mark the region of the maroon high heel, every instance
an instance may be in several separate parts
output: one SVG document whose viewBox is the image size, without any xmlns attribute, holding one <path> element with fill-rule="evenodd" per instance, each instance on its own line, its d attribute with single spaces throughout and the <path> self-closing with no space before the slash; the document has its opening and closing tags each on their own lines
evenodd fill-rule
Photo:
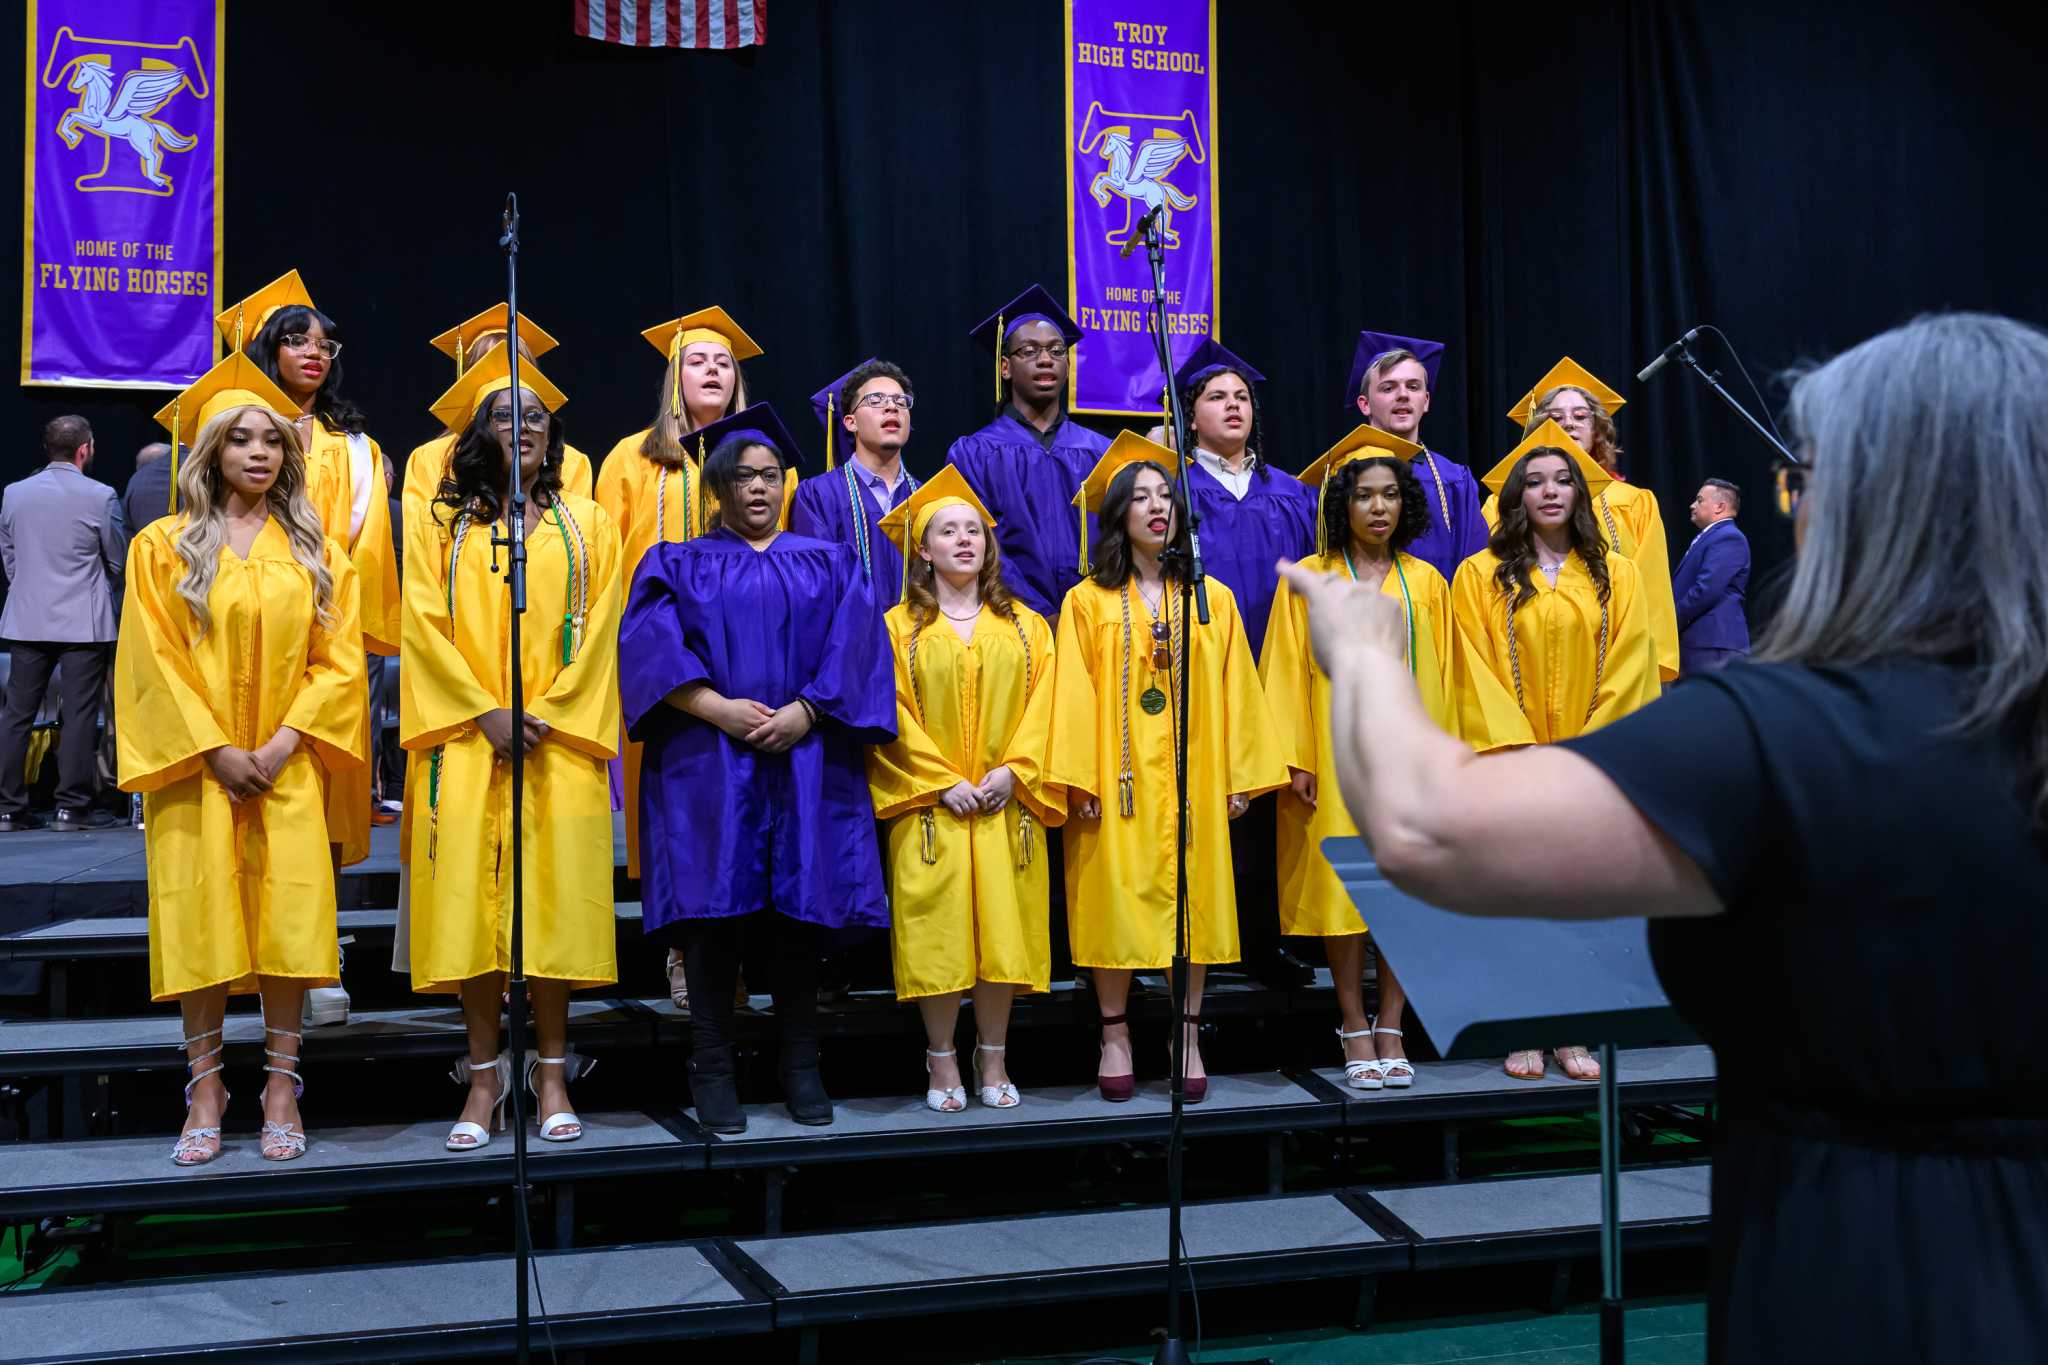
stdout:
<svg viewBox="0 0 2048 1365">
<path fill-rule="evenodd" d="M 1104 1076 L 1098 1071 L 1098 1089 L 1102 1099 L 1112 1103 L 1130 1101 L 1135 1095 L 1135 1074 L 1129 1073 L 1119 1076 Z M 1099 1021 L 1103 1028 L 1127 1023 L 1127 1014 L 1120 1013 L 1112 1016 L 1102 1016 Z"/>
<path fill-rule="evenodd" d="M 1204 1077 L 1186 1077 L 1183 1081 L 1183 1102 L 1188 1105 L 1199 1104 L 1206 1098 L 1208 1078 Z M 1194 1026 L 1199 1030 L 1200 1016 L 1190 1015 L 1182 1015 L 1184 1024 Z M 1169 1040 L 1169 1084 L 1171 1081 L 1171 1040 Z"/>
</svg>

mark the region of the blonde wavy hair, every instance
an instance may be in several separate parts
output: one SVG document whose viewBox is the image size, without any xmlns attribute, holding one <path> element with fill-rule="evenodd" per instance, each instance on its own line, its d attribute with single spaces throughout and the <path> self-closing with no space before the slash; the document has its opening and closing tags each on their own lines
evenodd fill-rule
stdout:
<svg viewBox="0 0 2048 1365">
<path fill-rule="evenodd" d="M 656 415 L 640 447 L 640 453 L 654 462 L 673 468 L 682 465 L 686 454 L 683 438 L 696 428 L 685 403 L 680 414 L 673 410 L 683 355 L 679 353 L 666 367 L 660 389 Z M 739 365 L 735 360 L 733 391 L 722 416 L 729 416 L 749 406 L 748 389 Z"/>
<path fill-rule="evenodd" d="M 258 413 L 282 436 L 284 457 L 266 497 L 270 513 L 285 530 L 295 558 L 314 582 L 316 611 L 321 624 L 332 624 L 333 580 L 325 562 L 326 536 L 319 518 L 307 496 L 305 453 L 293 425 L 267 408 L 251 405 L 219 413 L 200 430 L 193 450 L 178 474 L 178 493 L 185 520 L 173 544 L 187 568 L 175 591 L 191 608 L 202 639 L 211 628 L 210 595 L 226 533 L 227 484 L 220 468 L 220 456 L 232 427 L 243 413 Z"/>
</svg>

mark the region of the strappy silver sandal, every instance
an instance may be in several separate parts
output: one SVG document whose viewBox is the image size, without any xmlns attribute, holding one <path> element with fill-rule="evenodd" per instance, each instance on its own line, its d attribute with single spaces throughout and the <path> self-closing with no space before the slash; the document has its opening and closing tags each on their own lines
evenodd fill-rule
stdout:
<svg viewBox="0 0 2048 1365">
<path fill-rule="evenodd" d="M 302 1130 L 295 1130 L 291 1124 L 266 1120 L 262 1125 L 260 1154 L 267 1160 L 276 1161 L 294 1160 L 303 1155 L 307 1145 L 307 1136 Z M 298 1053 L 286 1054 L 271 1049 L 266 1045 L 263 1050 L 266 1062 L 262 1068 L 263 1072 L 288 1077 L 291 1082 L 295 1100 L 303 1095 L 304 1085 L 297 1069 Z M 266 1043 L 270 1034 L 292 1039 L 303 1045 L 303 1034 L 296 1031 L 265 1026 Z M 290 1069 L 273 1064 L 280 1061 L 293 1063 Z"/>
<path fill-rule="evenodd" d="M 1392 1058 L 1378 1058 L 1384 1085 L 1388 1088 L 1408 1088 L 1412 1086 L 1416 1074 L 1415 1069 L 1409 1059 L 1404 1056 Z M 1400 1039 L 1404 1036 L 1402 1030 L 1379 1026 L 1376 1015 L 1371 1021 L 1370 1032 L 1374 1034 L 1386 1034 Z"/>
<path fill-rule="evenodd" d="M 169 1157 L 175 1164 L 185 1168 L 205 1165 L 220 1156 L 222 1151 L 222 1126 L 214 1125 L 182 1130 Z M 187 1057 L 188 1069 L 213 1061 L 213 1066 L 193 1074 L 184 1087 L 184 1097 L 189 1113 L 192 1091 L 200 1081 L 224 1071 L 224 1065 L 220 1061 L 224 1048 L 224 1040 L 196 1058 Z M 222 1038 L 222 1028 L 217 1028 L 183 1039 L 180 1049 L 188 1049 L 191 1043 Z M 223 1092 L 223 1111 L 229 1097 Z M 210 1150 L 205 1144 L 214 1143 Z"/>
<path fill-rule="evenodd" d="M 1378 1058 L 1352 1061 L 1347 1058 L 1345 1064 L 1345 1079 L 1352 1088 L 1363 1091 L 1378 1091 L 1386 1084 L 1384 1070 Z M 1336 1032 L 1341 1042 L 1363 1037 L 1370 1038 L 1373 1029 L 1370 1024 L 1365 1030 L 1347 1031 L 1340 1027 Z"/>
<path fill-rule="evenodd" d="M 1017 1107 L 1021 1102 L 1020 1092 L 1013 1083 L 1006 1081 L 998 1085 L 980 1084 L 978 1091 L 978 1097 L 982 1105 L 989 1108 L 1004 1109 Z M 977 1042 L 976 1048 L 977 1054 L 987 1053 L 999 1055 L 1006 1053 L 1006 1045 L 988 1045 Z M 981 1060 L 977 1055 L 977 1078 L 979 1081 Z"/>
<path fill-rule="evenodd" d="M 966 1092 L 963 1085 L 944 1088 L 928 1088 L 925 1097 L 927 1108 L 933 1112 L 950 1114 L 964 1111 L 966 1107 Z M 925 1062 L 928 1078 L 931 1073 L 931 1060 L 956 1057 L 956 1050 L 934 1051 L 927 1049 Z"/>
</svg>

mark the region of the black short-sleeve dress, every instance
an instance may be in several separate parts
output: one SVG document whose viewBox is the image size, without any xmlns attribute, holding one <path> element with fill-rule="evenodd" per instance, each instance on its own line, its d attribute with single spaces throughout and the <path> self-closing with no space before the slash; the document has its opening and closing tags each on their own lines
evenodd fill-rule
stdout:
<svg viewBox="0 0 2048 1365">
<path fill-rule="evenodd" d="M 1722 1362 L 2048 1362 L 2048 838 L 2034 821 L 2012 736 L 1960 734 L 1958 676 L 1937 664 L 1899 662 L 1850 669 L 1742 664 L 1686 681 L 1661 702 L 1566 746 L 1594 763 L 1704 870 L 1727 909 L 1720 917 L 1652 923 L 1654 964 L 1674 1004 L 1716 1051 L 1721 1106 L 1713 1192 L 1710 1358 Z"/>
</svg>

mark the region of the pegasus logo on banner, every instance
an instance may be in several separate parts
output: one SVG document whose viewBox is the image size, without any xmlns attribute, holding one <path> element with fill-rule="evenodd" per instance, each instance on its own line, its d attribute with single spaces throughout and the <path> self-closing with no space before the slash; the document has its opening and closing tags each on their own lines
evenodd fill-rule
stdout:
<svg viewBox="0 0 2048 1365">
<path fill-rule="evenodd" d="M 197 145 L 197 137 L 183 134 L 153 116 L 181 91 L 190 89 L 198 101 L 208 99 L 211 90 L 193 38 L 184 36 L 176 45 L 81 37 L 67 26 L 57 30 L 41 80 L 45 88 L 55 89 L 61 83 L 80 96 L 77 104 L 63 115 L 54 134 L 75 151 L 89 132 L 102 138 L 103 156 L 99 170 L 80 176 L 74 183 L 79 191 L 122 192 L 167 197 L 174 193 L 173 179 L 162 170 L 165 151 L 188 152 Z M 137 49 L 183 57 L 186 65 L 155 55 L 140 56 L 138 64 L 115 81 L 115 49 Z M 119 167 L 114 166 L 115 142 L 123 142 L 136 156 L 132 166 L 124 156 Z"/>
<path fill-rule="evenodd" d="M 1164 205 L 1159 221 L 1168 248 L 1179 246 L 1179 235 L 1170 228 L 1172 212 L 1191 209 L 1199 201 L 1163 178 L 1189 156 L 1199 165 L 1207 161 L 1198 126 L 1192 110 L 1173 117 L 1105 111 L 1099 102 L 1091 102 L 1076 149 L 1083 155 L 1098 154 L 1110 164 L 1090 184 L 1090 192 L 1100 207 L 1107 208 L 1115 195 L 1127 201 L 1123 226 L 1104 233 L 1107 244 L 1120 247 L 1128 240 L 1136 220 Z M 1151 136 L 1143 143 L 1133 143 L 1133 127 L 1142 124 L 1151 125 Z"/>
</svg>

